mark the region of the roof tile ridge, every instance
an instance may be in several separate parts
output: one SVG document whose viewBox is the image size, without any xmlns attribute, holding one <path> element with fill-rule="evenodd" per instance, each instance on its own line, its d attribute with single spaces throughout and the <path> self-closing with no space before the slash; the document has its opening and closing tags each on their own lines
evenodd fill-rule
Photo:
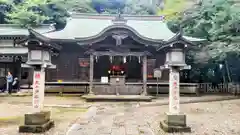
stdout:
<svg viewBox="0 0 240 135">
<path fill-rule="evenodd" d="M 118 14 L 107 14 L 91 13 L 70 13 L 70 18 L 75 19 L 114 19 L 120 15 Z M 135 15 L 121 14 L 122 17 L 127 20 L 144 20 L 151 21 L 149 20 L 156 21 L 162 21 L 164 20 L 164 16 L 160 15 Z"/>
</svg>

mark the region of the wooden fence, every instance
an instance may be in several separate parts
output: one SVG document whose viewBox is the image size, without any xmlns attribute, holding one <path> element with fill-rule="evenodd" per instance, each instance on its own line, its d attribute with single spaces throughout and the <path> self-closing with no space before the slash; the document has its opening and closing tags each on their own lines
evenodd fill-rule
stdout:
<svg viewBox="0 0 240 135">
<path fill-rule="evenodd" d="M 223 84 L 214 85 L 211 83 L 200 83 L 198 86 L 199 92 L 202 93 L 207 93 L 205 94 L 212 93 L 218 93 L 229 94 L 233 94 L 237 95 L 240 94 L 240 84 L 233 83 Z"/>
</svg>

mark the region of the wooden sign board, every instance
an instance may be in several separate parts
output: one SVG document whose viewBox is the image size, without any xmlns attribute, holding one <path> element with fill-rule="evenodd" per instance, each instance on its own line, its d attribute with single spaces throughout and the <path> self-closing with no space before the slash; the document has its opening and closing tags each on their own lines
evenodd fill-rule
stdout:
<svg viewBox="0 0 240 135">
<path fill-rule="evenodd" d="M 80 67 L 89 67 L 90 60 L 88 59 L 90 58 L 77 58 L 79 59 L 79 63 Z"/>
<path fill-rule="evenodd" d="M 147 62 L 147 72 L 148 78 L 152 78 L 154 76 L 153 73 L 154 75 L 154 70 L 156 63 L 156 59 L 148 59 Z"/>
<path fill-rule="evenodd" d="M 101 83 L 108 83 L 109 81 L 108 82 L 108 77 L 101 77 Z"/>
<path fill-rule="evenodd" d="M 88 81 L 89 79 L 89 73 L 90 63 L 90 59 L 88 58 L 78 58 L 79 62 L 79 67 L 80 65 L 79 69 L 80 68 L 78 73 L 79 75 L 79 79 L 82 81 Z"/>
<path fill-rule="evenodd" d="M 159 69 L 154 69 L 154 78 L 161 78 L 162 74 L 162 71 Z"/>
</svg>

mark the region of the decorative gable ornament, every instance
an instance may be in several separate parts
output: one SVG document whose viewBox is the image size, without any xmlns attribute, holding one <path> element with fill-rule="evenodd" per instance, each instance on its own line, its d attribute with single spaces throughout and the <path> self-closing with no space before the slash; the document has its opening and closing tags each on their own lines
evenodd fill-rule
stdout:
<svg viewBox="0 0 240 135">
<path fill-rule="evenodd" d="M 125 20 L 121 13 L 119 9 L 117 16 L 115 17 L 116 18 L 111 21 L 115 24 L 119 24 L 126 23 L 127 22 L 126 18 Z"/>
<path fill-rule="evenodd" d="M 116 46 L 122 45 L 122 40 L 128 37 L 128 35 L 126 34 L 115 34 L 117 35 L 112 35 L 112 36 L 116 41 Z"/>
</svg>

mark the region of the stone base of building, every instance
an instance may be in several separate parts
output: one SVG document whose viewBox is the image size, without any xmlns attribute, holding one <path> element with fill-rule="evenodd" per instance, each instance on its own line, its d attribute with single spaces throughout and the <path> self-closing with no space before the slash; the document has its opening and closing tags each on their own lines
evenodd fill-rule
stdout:
<svg viewBox="0 0 240 135">
<path fill-rule="evenodd" d="M 178 132 L 191 132 L 191 128 L 187 126 L 186 121 L 186 115 L 182 114 L 173 114 L 167 113 L 166 116 L 165 121 L 164 119 L 161 123 L 160 121 L 160 126 L 164 131 L 169 133 Z"/>
<path fill-rule="evenodd" d="M 84 98 L 87 102 L 102 101 L 135 101 L 133 102 L 138 101 L 147 102 L 151 102 L 153 97 L 151 96 L 134 95 L 133 95 L 85 95 L 81 97 Z"/>
<path fill-rule="evenodd" d="M 52 120 L 50 120 L 50 112 L 48 111 L 44 112 L 39 112 L 31 114 L 25 114 L 24 123 L 24 125 L 19 126 L 19 132 L 22 133 L 42 133 L 47 131 L 53 127 L 54 127 L 54 121 Z"/>
</svg>

